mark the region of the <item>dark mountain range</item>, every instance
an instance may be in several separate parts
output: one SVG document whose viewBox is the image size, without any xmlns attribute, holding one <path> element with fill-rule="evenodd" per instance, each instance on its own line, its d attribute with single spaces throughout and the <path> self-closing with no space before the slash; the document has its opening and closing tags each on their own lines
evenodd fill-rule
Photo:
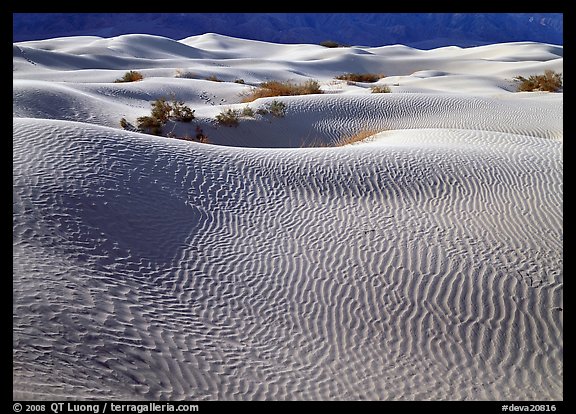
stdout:
<svg viewBox="0 0 576 414">
<path fill-rule="evenodd" d="M 427 48 L 451 45 L 469 46 L 500 42 L 523 41 L 536 41 L 555 44 L 563 44 L 563 14 L 559 13 L 247 13 L 85 13 L 78 14 L 63 13 L 13 13 L 13 41 L 20 41 L 79 35 L 93 35 L 108 37 L 130 33 L 141 33 L 165 36 L 177 40 L 191 36 L 211 32 L 242 38 L 282 43 L 318 43 L 329 40 L 348 45 L 379 46 L 391 44 L 403 44 L 414 47 Z"/>
</svg>

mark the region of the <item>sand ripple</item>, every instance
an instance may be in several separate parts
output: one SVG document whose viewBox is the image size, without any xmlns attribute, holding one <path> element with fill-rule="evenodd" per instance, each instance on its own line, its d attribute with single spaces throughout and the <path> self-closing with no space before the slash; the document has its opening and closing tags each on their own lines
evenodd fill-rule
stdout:
<svg viewBox="0 0 576 414">
<path fill-rule="evenodd" d="M 457 125 L 384 132 L 370 144 L 351 148 L 280 150 L 240 149 L 191 144 L 72 122 L 14 118 L 14 249 L 13 381 L 15 398 L 230 399 L 521 399 L 562 399 L 563 306 L 562 251 L 562 143 L 511 126 L 505 131 L 470 130 Z"/>
</svg>

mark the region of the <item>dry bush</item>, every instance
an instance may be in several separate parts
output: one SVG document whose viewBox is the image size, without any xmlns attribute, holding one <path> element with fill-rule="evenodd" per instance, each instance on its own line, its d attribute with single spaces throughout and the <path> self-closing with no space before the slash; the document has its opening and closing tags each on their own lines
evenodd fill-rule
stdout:
<svg viewBox="0 0 576 414">
<path fill-rule="evenodd" d="M 519 82 L 517 89 L 518 92 L 527 91 L 544 91 L 555 92 L 562 88 L 563 84 L 563 75 L 552 70 L 546 70 L 543 75 L 532 75 L 527 79 L 521 76 L 518 76 L 513 79 Z"/>
<path fill-rule="evenodd" d="M 222 125 L 232 127 L 237 127 L 239 124 L 240 111 L 231 109 L 223 110 L 216 117 L 217 122 Z"/>
<path fill-rule="evenodd" d="M 156 119 L 162 123 L 167 122 L 171 112 L 171 105 L 163 98 L 154 101 L 151 105 L 152 107 L 151 112 L 151 116 Z"/>
<path fill-rule="evenodd" d="M 123 129 L 127 129 L 130 128 L 131 124 L 123 117 L 120 121 L 120 125 Z"/>
<path fill-rule="evenodd" d="M 301 143 L 299 147 L 302 148 L 325 148 L 334 147 L 331 144 L 320 138 L 315 138 L 313 139 L 301 139 Z"/>
<path fill-rule="evenodd" d="M 175 77 L 178 78 L 194 79 L 197 77 L 193 72 L 181 69 L 177 69 L 176 72 Z"/>
<path fill-rule="evenodd" d="M 336 142 L 334 146 L 343 146 L 362 141 L 371 136 L 381 131 L 377 130 L 361 130 L 355 134 L 351 135 L 344 135 Z"/>
<path fill-rule="evenodd" d="M 191 122 L 195 118 L 194 113 L 195 111 L 185 105 L 183 101 L 178 101 L 174 99 L 172 103 L 171 111 L 170 116 L 177 121 L 184 122 Z"/>
<path fill-rule="evenodd" d="M 143 79 L 143 75 L 139 72 L 135 71 L 129 71 L 124 74 L 123 77 L 114 81 L 116 83 L 132 82 L 141 80 Z"/>
<path fill-rule="evenodd" d="M 320 45 L 325 47 L 330 48 L 345 47 L 344 45 L 332 40 L 327 40 L 320 42 Z"/>
<path fill-rule="evenodd" d="M 373 86 L 369 89 L 371 89 L 371 93 L 390 93 L 391 91 L 390 87 L 386 85 L 375 85 L 377 86 Z"/>
<path fill-rule="evenodd" d="M 186 133 L 184 136 L 180 137 L 174 136 L 174 138 L 200 143 L 209 143 L 209 138 L 204 133 L 201 127 L 200 126 L 196 126 L 195 133 L 193 137 L 190 133 Z"/>
<path fill-rule="evenodd" d="M 244 102 L 251 102 L 260 98 L 280 96 L 291 96 L 313 94 L 319 94 L 323 93 L 318 82 L 315 80 L 308 80 L 300 84 L 290 82 L 270 81 L 262 83 L 259 87 L 253 89 L 251 93 L 242 100 Z"/>
<path fill-rule="evenodd" d="M 335 79 L 348 81 L 351 82 L 365 82 L 369 83 L 378 81 L 380 79 L 385 77 L 385 74 L 363 73 L 348 73 L 335 77 Z"/>
<path fill-rule="evenodd" d="M 201 132 L 199 133 L 197 133 L 195 138 L 197 142 L 202 143 L 206 143 L 204 144 L 210 143 L 209 138 Z"/>
<path fill-rule="evenodd" d="M 158 119 L 151 116 L 145 116 L 137 118 L 137 124 L 139 130 L 145 133 L 156 135 L 161 135 L 163 123 L 158 120 Z"/>
<path fill-rule="evenodd" d="M 301 142 L 300 148 L 319 148 L 340 147 L 362 141 L 382 131 L 380 130 L 363 130 L 351 135 L 344 135 L 334 142 L 328 142 L 324 139 L 319 138 L 311 139 L 302 139 Z"/>
<path fill-rule="evenodd" d="M 205 135 L 202 129 L 198 126 L 196 126 L 195 137 L 194 141 L 201 143 L 209 143 L 209 141 L 208 136 Z"/>
</svg>

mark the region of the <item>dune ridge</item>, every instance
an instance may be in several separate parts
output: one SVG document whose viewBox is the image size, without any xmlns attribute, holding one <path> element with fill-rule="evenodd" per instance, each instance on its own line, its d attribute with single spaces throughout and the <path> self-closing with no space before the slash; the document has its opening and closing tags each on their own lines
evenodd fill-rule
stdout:
<svg viewBox="0 0 576 414">
<path fill-rule="evenodd" d="M 94 73 L 44 62 L 32 65 L 15 53 L 13 151 L 13 395 L 15 399 L 242 400 L 559 400 L 563 399 L 562 94 L 512 93 L 501 67 L 510 62 L 515 69 L 533 66 L 539 56 L 541 67 L 561 68 L 559 48 L 530 42 L 474 48 L 421 51 L 400 46 L 332 51 L 312 45 L 273 45 L 209 34 L 180 41 L 143 35 L 114 38 L 70 38 L 16 44 L 33 61 L 39 51 L 92 59 L 94 51 L 123 59 L 149 60 L 151 77 L 133 84 L 110 84 L 125 68 L 118 63 L 98 73 L 98 83 L 88 80 Z M 331 94 L 278 98 L 287 104 L 286 117 L 243 120 L 238 128 L 219 127 L 208 120 L 223 108 L 242 108 L 237 93 L 250 86 L 176 78 L 162 66 L 191 53 L 186 47 L 193 47 L 192 64 L 212 70 L 212 59 L 247 59 L 251 52 L 268 63 L 258 69 L 270 77 L 301 66 L 295 56 L 318 57 L 318 70 L 300 75 L 318 79 Z M 123 131 L 116 123 L 123 116 L 149 113 L 149 100 L 173 90 L 181 93 L 216 146 Z M 397 65 L 419 56 L 420 74 L 396 73 L 414 81 L 390 94 L 370 94 L 366 85 L 341 85 L 322 75 L 333 57 L 368 65 L 386 61 L 386 51 L 397 53 Z M 491 74 L 468 73 L 472 91 L 451 89 L 459 59 L 484 60 L 491 52 L 499 59 Z M 336 148 L 299 148 L 314 144 L 331 144 L 343 134 L 364 128 L 382 131 L 362 143 Z M 444 93 L 429 92 L 443 85 L 437 78 L 445 78 Z"/>
</svg>

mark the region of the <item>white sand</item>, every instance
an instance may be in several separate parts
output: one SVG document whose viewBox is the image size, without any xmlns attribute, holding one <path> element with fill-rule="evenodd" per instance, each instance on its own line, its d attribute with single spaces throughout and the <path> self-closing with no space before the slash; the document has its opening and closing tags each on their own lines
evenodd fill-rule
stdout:
<svg viewBox="0 0 576 414">
<path fill-rule="evenodd" d="M 155 36 L 75 37 L 14 44 L 13 255 L 13 396 L 17 399 L 197 399 L 559 400 L 563 398 L 562 93 L 514 93 L 513 76 L 563 70 L 562 47 L 529 42 L 491 45 L 467 49 L 452 47 L 423 51 L 401 46 L 329 49 L 314 45 L 279 45 L 208 34 L 177 41 Z M 274 79 L 299 81 L 317 79 L 326 94 L 276 98 L 287 105 L 286 117 L 243 118 L 236 129 L 217 125 L 212 120 L 223 108 L 244 108 L 239 95 L 260 82 Z M 181 134 L 201 125 L 213 146 L 120 130 L 119 118 L 135 119 L 149 113 L 150 101 L 172 93 L 196 110 L 196 121 L 177 129 Z M 392 94 L 370 94 L 370 84 L 349 85 L 333 77 L 346 72 L 374 72 L 389 75 L 377 83 L 391 86 Z M 328 144 L 361 130 L 383 131 L 364 142 L 340 148 L 300 148 Z M 129 70 L 141 70 L 146 79 L 132 83 L 111 83 Z M 174 78 L 177 68 L 196 73 L 197 79 Z M 273 99 L 262 99 L 249 105 L 255 109 Z M 212 74 L 228 82 L 203 81 Z"/>
</svg>

